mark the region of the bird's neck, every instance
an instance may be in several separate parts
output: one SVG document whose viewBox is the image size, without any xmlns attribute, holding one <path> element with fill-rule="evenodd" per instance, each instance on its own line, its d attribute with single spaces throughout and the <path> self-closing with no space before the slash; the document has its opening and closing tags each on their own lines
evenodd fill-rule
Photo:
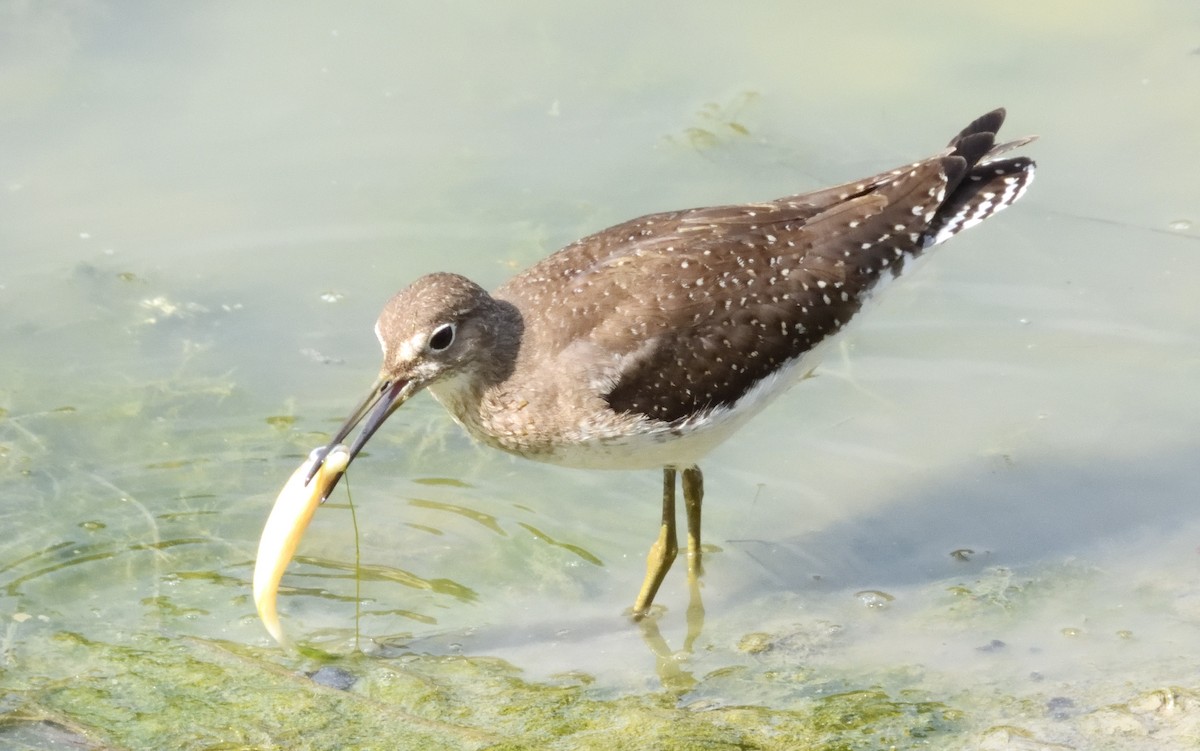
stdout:
<svg viewBox="0 0 1200 751">
<path fill-rule="evenodd" d="M 490 302 L 493 307 L 486 319 L 485 335 L 489 338 L 485 356 L 475 363 L 472 374 L 480 390 L 502 383 L 510 377 L 515 369 L 525 332 L 524 318 L 518 308 L 508 301 L 492 298 Z"/>
</svg>

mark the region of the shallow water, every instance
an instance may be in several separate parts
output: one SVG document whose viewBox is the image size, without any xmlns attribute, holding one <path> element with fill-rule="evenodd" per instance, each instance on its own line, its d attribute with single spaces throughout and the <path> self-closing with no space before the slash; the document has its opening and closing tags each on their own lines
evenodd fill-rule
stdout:
<svg viewBox="0 0 1200 751">
<path fill-rule="evenodd" d="M 0 502 L 1 729 L 41 717 L 117 745 L 140 746 L 135 720 L 54 701 L 50 688 L 73 675 L 101 681 L 132 647 L 166 664 L 176 639 L 222 643 L 293 670 L 314 659 L 273 650 L 254 614 L 248 588 L 257 536 L 277 489 L 312 446 L 325 442 L 378 369 L 373 318 L 394 289 L 431 270 L 460 271 L 489 287 L 584 233 L 648 211 L 768 198 L 857 177 L 931 153 L 975 115 L 1004 104 L 1009 137 L 1037 132 L 1038 179 L 1019 206 L 939 249 L 888 290 L 823 365 L 706 462 L 704 623 L 685 618 L 689 595 L 680 563 L 659 593 L 659 633 L 625 620 L 658 519 L 656 473 L 580 472 L 519 461 L 473 445 L 426 396 L 390 420 L 350 476 L 360 546 L 343 493 L 318 513 L 280 594 L 285 629 L 302 644 L 351 661 L 356 645 L 381 665 L 422 655 L 504 659 L 528 682 L 578 680 L 591 701 L 639 700 L 666 690 L 677 707 L 793 709 L 832 686 L 947 704 L 963 717 L 929 731 L 939 744 L 1000 743 L 997 727 L 1013 727 L 1042 740 L 1100 748 L 1116 726 L 1095 713 L 1167 685 L 1199 690 L 1190 656 L 1200 634 L 1199 482 L 1191 468 L 1200 429 L 1197 280 L 1200 276 L 1200 190 L 1193 171 L 1200 120 L 1200 9 L 1169 2 L 995 6 L 955 3 L 610 6 L 603 18 L 557 3 L 411 8 L 393 5 L 254 7 L 0 2 Z M 1136 737 L 1169 748 L 1191 732 L 1168 724 Z M 222 741 L 218 721 L 196 737 Z"/>
</svg>

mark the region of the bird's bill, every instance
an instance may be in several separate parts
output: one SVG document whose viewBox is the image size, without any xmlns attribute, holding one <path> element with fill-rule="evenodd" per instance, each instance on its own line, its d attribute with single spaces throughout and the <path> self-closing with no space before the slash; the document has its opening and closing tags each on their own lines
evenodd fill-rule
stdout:
<svg viewBox="0 0 1200 751">
<path fill-rule="evenodd" d="M 318 450 L 317 460 L 309 471 L 307 482 L 315 476 L 331 450 L 346 440 L 360 422 L 364 426 L 350 445 L 347 464 L 353 461 L 366 443 L 392 413 L 405 403 L 420 387 L 414 380 L 392 379 L 381 376 L 375 382 L 368 393 L 337 432 L 327 446 Z M 325 500 L 339 478 L 340 474 L 325 488 L 321 500 Z"/>
</svg>

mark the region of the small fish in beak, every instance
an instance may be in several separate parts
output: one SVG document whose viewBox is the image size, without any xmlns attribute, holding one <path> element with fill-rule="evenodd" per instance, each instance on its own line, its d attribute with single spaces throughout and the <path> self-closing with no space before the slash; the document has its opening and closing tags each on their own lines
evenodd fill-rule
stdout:
<svg viewBox="0 0 1200 751">
<path fill-rule="evenodd" d="M 282 644 L 286 642 L 278 616 L 276 599 L 279 585 L 286 567 L 291 560 L 317 506 L 324 501 L 350 462 L 351 452 L 346 446 L 338 444 L 315 451 L 291 476 L 280 492 L 262 532 L 256 558 L 253 576 L 253 597 L 257 611 L 267 630 L 276 641 Z"/>
</svg>

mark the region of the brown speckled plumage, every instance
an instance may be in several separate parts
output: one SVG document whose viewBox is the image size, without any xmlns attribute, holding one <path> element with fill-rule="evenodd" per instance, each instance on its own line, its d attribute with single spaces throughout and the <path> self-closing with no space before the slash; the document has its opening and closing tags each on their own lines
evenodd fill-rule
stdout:
<svg viewBox="0 0 1200 751">
<path fill-rule="evenodd" d="M 996 146 L 995 135 L 1005 116 L 1001 109 L 975 120 L 937 154 L 901 168 L 836 187 L 761 203 L 658 213 L 616 225 L 571 244 L 505 283 L 492 296 L 466 278 L 451 274 L 422 276 L 388 302 L 376 328 L 386 356 L 377 388 L 333 442 L 341 441 L 364 415 L 370 418 L 353 454 L 393 409 L 422 387 L 427 387 L 471 433 L 485 443 L 531 458 L 577 466 L 630 468 L 655 466 L 689 468 L 786 385 L 786 375 L 856 314 L 878 282 L 899 272 L 908 259 L 1017 201 L 1033 176 L 1034 163 L 1026 157 L 1001 157 L 1030 138 Z M 645 608 L 657 587 L 648 581 L 639 602 Z"/>
</svg>

